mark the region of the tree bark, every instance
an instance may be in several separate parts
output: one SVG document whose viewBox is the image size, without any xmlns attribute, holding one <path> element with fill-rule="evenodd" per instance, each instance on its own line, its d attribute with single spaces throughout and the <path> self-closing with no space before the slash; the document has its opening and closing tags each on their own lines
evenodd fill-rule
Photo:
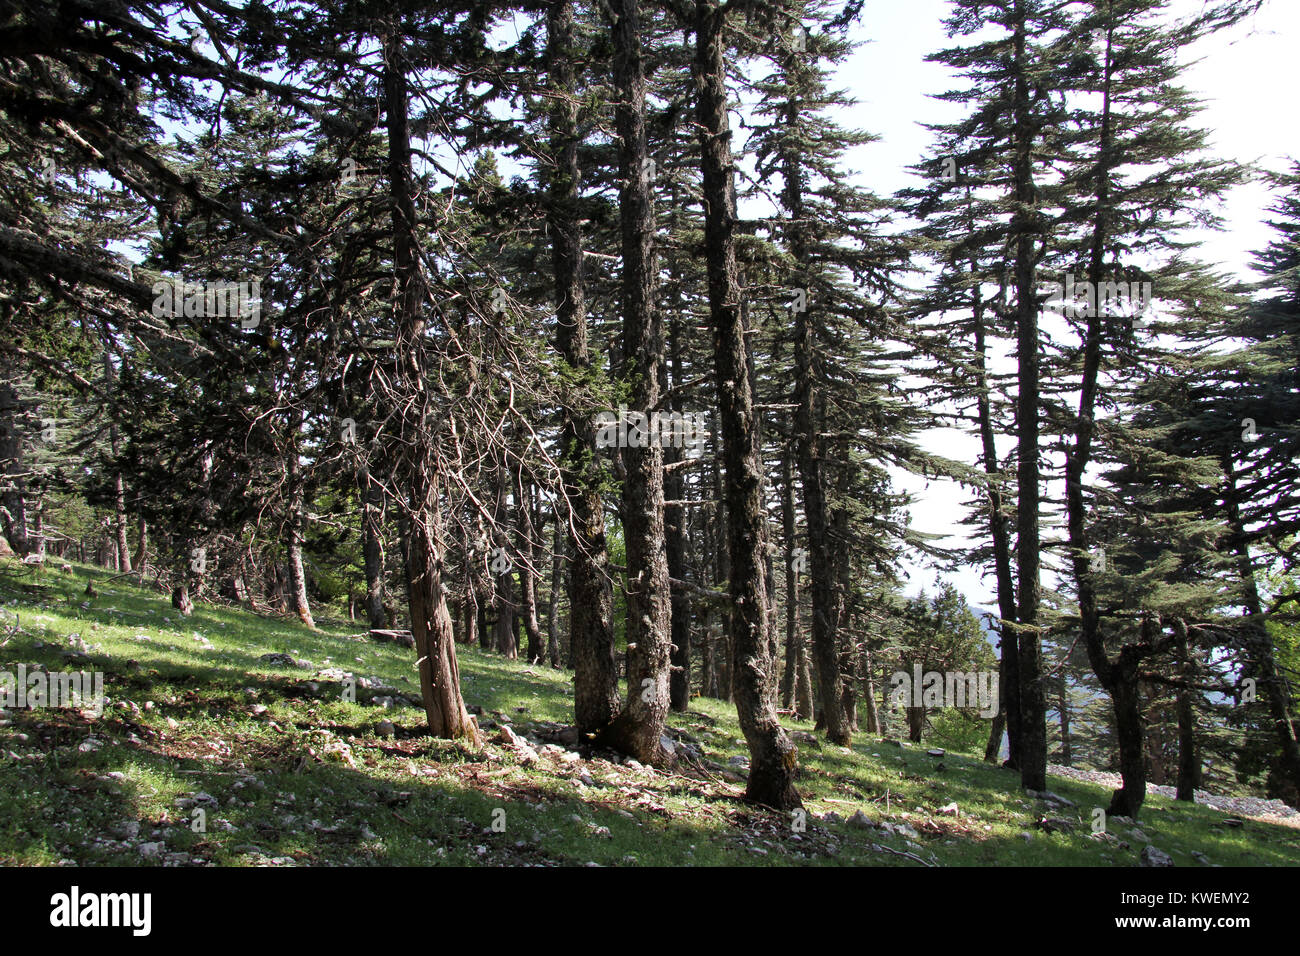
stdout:
<svg viewBox="0 0 1300 956">
<path fill-rule="evenodd" d="M 803 805 L 793 783 L 797 767 L 797 751 L 778 722 L 768 685 L 772 672 L 768 637 L 767 590 L 764 578 L 765 524 L 760 463 L 754 440 L 756 425 L 742 316 L 735 247 L 736 210 L 726 85 L 725 10 L 710 0 L 696 0 L 696 52 L 697 114 L 701 137 L 702 193 L 705 209 L 705 244 L 722 444 L 721 451 L 727 477 L 728 545 L 731 568 L 730 588 L 733 685 L 739 722 L 750 750 L 751 762 L 746 799 L 785 812 Z"/>
<path fill-rule="evenodd" d="M 383 501 L 383 488 L 370 474 L 369 467 L 364 467 L 361 472 L 359 483 L 361 488 L 362 502 L 363 559 L 366 584 L 365 607 L 370 629 L 384 629 L 386 622 L 384 607 L 385 574 L 382 529 Z"/>
<path fill-rule="evenodd" d="M 660 743 L 670 701 L 671 616 L 672 612 L 664 518 L 663 450 L 656 436 L 635 446 L 630 426 L 628 446 L 621 450 L 624 469 L 622 512 L 627 563 L 627 603 L 628 693 L 623 710 L 600 737 L 600 741 L 647 764 L 666 765 L 672 760 Z M 646 87 L 642 59 L 638 0 L 613 0 L 614 83 L 617 94 L 615 125 L 621 145 L 619 152 L 622 249 L 623 378 L 630 383 L 630 407 L 649 415 L 659 411 L 664 355 L 662 324 L 654 302 L 656 261 L 653 198 L 645 124 Z"/>
<path fill-rule="evenodd" d="M 619 708 L 618 672 L 615 660 L 609 566 L 591 413 L 578 410 L 578 395 L 564 402 L 562 429 L 563 485 L 570 511 L 569 574 L 570 660 L 574 668 L 576 726 L 584 735 L 601 731 L 615 718 Z M 548 126 L 555 172 L 550 183 L 547 215 L 552 248 L 556 309 L 556 349 L 569 366 L 585 378 L 593 364 L 588 344 L 585 298 L 582 276 L 583 254 L 579 209 L 581 173 L 578 160 L 577 100 L 575 91 L 572 2 L 552 0 L 547 9 L 549 83 L 556 95 Z"/>
<path fill-rule="evenodd" d="M 439 495 L 424 369 L 424 310 L 427 291 L 417 255 L 415 208 L 409 179 L 410 151 L 406 70 L 400 37 L 391 33 L 383 37 L 383 90 L 388 138 L 388 174 L 392 213 L 394 267 L 397 290 L 397 345 L 398 381 L 409 398 L 398 415 L 404 456 L 399 466 L 405 473 L 409 510 L 405 549 L 409 612 L 419 666 L 422 695 L 430 732 L 437 738 L 468 738 L 471 744 L 478 744 L 478 729 L 465 707 L 461 692 L 455 645 L 442 582 L 443 544 L 441 538 Z"/>
<path fill-rule="evenodd" d="M 1040 790 L 1046 789 L 1046 696 L 1042 681 L 1041 642 L 1038 627 L 1040 596 L 1040 522 L 1038 302 L 1035 285 L 1035 211 L 1036 193 L 1032 171 L 1035 134 L 1030 120 L 1029 83 L 1030 66 L 1026 53 L 1026 13 L 1023 0 L 1015 0 L 1014 9 L 1014 167 L 1016 211 L 1013 217 L 1017 303 L 1017 363 L 1018 369 L 1017 424 L 1018 456 L 1017 561 L 1019 583 L 1018 604 L 1018 656 L 1021 715 L 1020 763 L 1022 787 Z"/>
</svg>

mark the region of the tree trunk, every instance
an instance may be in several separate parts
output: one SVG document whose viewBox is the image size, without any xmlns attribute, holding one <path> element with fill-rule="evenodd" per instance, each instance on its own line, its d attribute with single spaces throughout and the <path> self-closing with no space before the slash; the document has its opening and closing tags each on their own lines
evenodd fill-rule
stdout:
<svg viewBox="0 0 1300 956">
<path fill-rule="evenodd" d="M 315 624 L 310 609 L 303 555 L 305 539 L 305 515 L 304 490 L 301 484 L 301 471 L 295 437 L 301 429 L 301 415 L 293 424 L 287 450 L 287 480 L 288 487 L 286 539 L 286 547 L 291 599 L 294 611 L 305 626 L 314 630 Z"/>
<path fill-rule="evenodd" d="M 3 524 L 3 533 L 15 553 L 20 557 L 28 555 L 29 547 L 25 501 L 26 480 L 20 476 L 24 470 L 22 459 L 23 441 L 19 421 L 21 404 L 17 390 L 9 381 L 0 381 L 0 520 Z"/>
<path fill-rule="evenodd" d="M 978 281 L 972 285 L 977 385 L 977 410 L 984 468 L 987 477 L 988 519 L 993 548 L 994 565 L 1000 620 L 998 624 L 1000 660 L 999 669 L 999 711 L 994 720 L 985 754 L 985 761 L 995 762 L 999 756 L 1004 727 L 1008 738 L 1008 767 L 1019 769 L 1021 711 L 1016 623 L 1016 598 L 1012 574 L 1011 545 L 994 430 L 990 392 L 986 368 L 986 333 L 984 319 L 985 310 Z M 972 262 L 972 273 L 977 271 L 976 264 Z"/>
<path fill-rule="evenodd" d="M 1016 212 L 1013 217 L 1017 306 L 1017 357 L 1018 377 L 1017 418 L 1018 460 L 1017 563 L 1019 582 L 1018 607 L 1018 659 L 1021 706 L 1021 738 L 1019 758 L 1023 788 L 1046 789 L 1046 696 L 1042 681 L 1041 641 L 1037 626 L 1040 600 L 1040 528 L 1038 303 L 1035 284 L 1035 188 L 1032 172 L 1034 136 L 1030 115 L 1024 0 L 1016 0 L 1014 16 L 1014 65 L 1015 73 L 1014 124 Z"/>
<path fill-rule="evenodd" d="M 791 452 L 788 448 L 782 458 L 782 514 L 786 584 L 785 605 L 786 616 L 785 663 L 780 692 L 781 707 L 786 710 L 794 708 L 796 677 L 800 661 L 802 638 L 798 626 L 798 567 L 801 563 L 796 558 L 796 533 L 792 468 L 790 460 Z"/>
<path fill-rule="evenodd" d="M 627 603 L 628 693 L 623 710 L 599 740 L 647 764 L 666 765 L 672 760 L 660 744 L 670 700 L 671 617 L 672 611 L 664 521 L 663 450 L 656 437 L 636 445 L 631 439 L 622 451 L 624 470 L 622 509 L 627 564 Z M 655 226 L 650 166 L 645 127 L 645 79 L 643 71 L 638 0 L 613 0 L 614 83 L 618 93 L 614 120 L 621 145 L 619 152 L 622 247 L 623 378 L 630 383 L 630 407 L 649 415 L 659 410 L 664 347 L 661 322 L 655 303 Z"/>
<path fill-rule="evenodd" d="M 1063 669 L 1058 682 L 1058 697 L 1057 701 L 1061 740 L 1061 746 L 1060 761 L 1063 766 L 1072 766 L 1072 747 L 1070 731 L 1070 719 L 1068 689 L 1068 683 Z"/>
<path fill-rule="evenodd" d="M 829 539 L 828 505 L 826 501 L 821 432 L 821 403 L 818 396 L 816 358 L 813 328 L 808 311 L 795 311 L 794 320 L 795 401 L 796 407 L 794 424 L 799 475 L 801 481 L 808 547 L 809 579 L 812 610 L 812 647 L 820 700 L 820 717 L 830 741 L 843 746 L 851 745 L 851 735 L 847 717 L 844 712 L 839 649 L 835 627 L 837 615 L 835 598 L 833 554 Z M 786 202 L 793 221 L 802 218 L 802 198 L 791 195 Z"/>
<path fill-rule="evenodd" d="M 362 498 L 363 559 L 366 585 L 365 606 L 370 629 L 383 629 L 386 623 L 384 607 L 385 574 L 382 529 L 384 499 L 382 486 L 371 476 L 368 468 L 362 468 L 359 480 Z"/>
<path fill-rule="evenodd" d="M 1122 786 L 1113 793 L 1107 812 L 1111 816 L 1120 815 L 1136 819 L 1145 796 L 1146 772 L 1140 694 L 1137 677 L 1137 665 L 1139 658 L 1131 644 L 1124 648 L 1115 667 L 1115 680 L 1109 689 L 1113 704 Z"/>
<path fill-rule="evenodd" d="M 1277 666 L 1273 639 L 1266 626 L 1245 527 L 1241 513 L 1238 487 L 1230 451 L 1225 450 L 1220 463 L 1225 477 L 1223 498 L 1227 522 L 1231 532 L 1236 559 L 1238 576 L 1242 586 L 1242 601 L 1248 615 L 1242 625 L 1250 671 L 1262 691 L 1279 745 L 1281 775 L 1287 784 L 1283 797 L 1290 806 L 1300 807 L 1300 733 L 1290 718 L 1291 706 L 1289 687 Z"/>
<path fill-rule="evenodd" d="M 1193 689 L 1187 686 L 1178 686 L 1176 690 L 1176 708 L 1178 733 L 1179 761 L 1176 800 L 1194 802 L 1195 791 L 1200 784 L 1201 767 L 1196 745 L 1195 717 L 1193 703 Z M 1189 648 L 1188 632 L 1185 622 L 1180 619 L 1175 622 L 1181 681 L 1189 683 L 1195 679 L 1195 671 Z"/>
<path fill-rule="evenodd" d="M 615 660 L 608 554 L 591 415 L 575 410 L 581 399 L 576 395 L 564 402 L 561 440 L 565 499 L 570 507 L 569 579 L 570 659 L 574 669 L 576 726 L 584 735 L 601 731 L 613 720 L 619 709 L 618 671 Z M 549 120 L 550 151 L 555 165 L 547 210 L 555 285 L 557 352 L 581 376 L 593 366 L 588 344 L 585 298 L 582 277 L 583 260 L 580 201 L 580 178 L 573 42 L 573 5 L 567 0 L 556 0 L 547 6 L 549 84 L 556 94 Z"/>
<path fill-rule="evenodd" d="M 797 752 L 777 720 L 768 684 L 772 673 L 768 638 L 767 589 L 764 577 L 765 528 L 760 460 L 755 444 L 756 422 L 747 359 L 734 240 L 736 210 L 727 98 L 723 8 L 710 0 L 696 0 L 696 53 L 697 113 L 700 129 L 702 164 L 702 195 L 705 208 L 705 245 L 722 442 L 721 451 L 727 477 L 728 547 L 730 558 L 732 677 L 739 721 L 750 750 L 751 764 L 746 799 L 784 812 L 803 805 L 793 783 L 797 766 Z"/>
<path fill-rule="evenodd" d="M 466 711 L 461 692 L 455 645 L 442 582 L 442 540 L 439 499 L 430 426 L 429 394 L 423 353 L 427 290 L 420 270 L 415 232 L 416 216 L 409 179 L 410 149 L 405 61 L 400 38 L 391 34 L 383 37 L 383 86 L 388 137 L 388 174 L 392 211 L 394 269 L 397 288 L 397 331 L 398 381 L 408 399 L 398 414 L 403 459 L 399 462 L 410 495 L 405 554 L 410 620 L 419 666 L 422 693 L 429 729 L 436 738 L 468 738 L 471 744 L 478 744 L 478 728 Z"/>
<path fill-rule="evenodd" d="M 148 525 L 144 517 L 140 515 L 138 519 L 137 540 L 137 548 L 134 559 L 134 566 L 140 576 L 142 583 L 147 570 L 148 552 Z"/>
<path fill-rule="evenodd" d="M 110 352 L 106 349 L 104 355 L 106 388 L 111 396 L 111 417 L 109 430 L 110 452 L 115 464 L 114 485 L 114 532 L 117 556 L 117 571 L 124 574 L 132 572 L 132 566 L 128 538 L 124 483 L 121 472 L 116 465 L 119 453 L 119 445 L 116 392 L 114 388 L 114 372 Z"/>
<path fill-rule="evenodd" d="M 559 637 L 559 616 L 558 609 L 560 588 L 564 572 L 564 536 L 559 513 L 554 516 L 555 522 L 554 528 L 552 565 L 547 617 L 547 649 L 550 666 L 558 670 L 562 665 Z"/>
<path fill-rule="evenodd" d="M 521 558 L 519 570 L 520 596 L 520 615 L 526 635 L 526 658 L 531 665 L 540 662 L 544 653 L 537 611 L 536 580 L 532 565 L 538 550 L 535 541 L 531 487 L 526 484 L 520 474 L 516 472 L 517 520 Z"/>
</svg>

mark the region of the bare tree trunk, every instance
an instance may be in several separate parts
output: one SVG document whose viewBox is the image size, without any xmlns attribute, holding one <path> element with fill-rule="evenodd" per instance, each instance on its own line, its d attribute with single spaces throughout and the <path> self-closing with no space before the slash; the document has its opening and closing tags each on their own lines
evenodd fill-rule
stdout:
<svg viewBox="0 0 1300 956">
<path fill-rule="evenodd" d="M 726 471 L 731 598 L 732 678 L 739 722 L 752 755 L 746 798 L 784 812 L 803 805 L 793 783 L 797 766 L 797 752 L 777 719 L 768 685 L 772 674 L 764 567 L 765 535 L 761 467 L 755 443 L 756 423 L 747 358 L 735 248 L 736 210 L 726 83 L 725 10 L 711 0 L 696 0 L 696 58 L 697 108 L 702 152 L 702 195 L 706 212 L 705 242 L 723 459 Z"/>
</svg>

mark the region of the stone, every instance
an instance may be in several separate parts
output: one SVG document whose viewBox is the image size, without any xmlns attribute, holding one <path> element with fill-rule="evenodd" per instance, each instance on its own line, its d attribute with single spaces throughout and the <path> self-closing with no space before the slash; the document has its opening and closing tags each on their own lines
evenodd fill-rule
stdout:
<svg viewBox="0 0 1300 956">
<path fill-rule="evenodd" d="M 270 653 L 261 655 L 258 659 L 259 662 L 270 664 L 273 666 L 295 668 L 300 666 L 298 661 L 288 654 L 280 653 Z"/>
<path fill-rule="evenodd" d="M 386 738 L 395 736 L 395 725 L 390 721 L 385 720 L 378 723 L 375 732 L 377 736 Z"/>
<path fill-rule="evenodd" d="M 941 815 L 959 816 L 959 808 L 957 802 L 951 802 L 938 810 Z"/>
<path fill-rule="evenodd" d="M 872 828 L 875 824 L 867 817 L 863 811 L 858 810 L 847 821 L 849 825 L 862 829 Z"/>
<path fill-rule="evenodd" d="M 1139 857 L 1141 866 L 1148 867 L 1173 867 L 1175 863 L 1170 855 L 1152 845 L 1148 845 L 1143 847 Z"/>
</svg>

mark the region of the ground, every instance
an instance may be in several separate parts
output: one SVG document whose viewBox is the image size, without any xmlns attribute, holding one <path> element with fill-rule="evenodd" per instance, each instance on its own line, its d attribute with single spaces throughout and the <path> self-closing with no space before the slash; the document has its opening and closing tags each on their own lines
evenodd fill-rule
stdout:
<svg viewBox="0 0 1300 956">
<path fill-rule="evenodd" d="M 964 754 L 928 755 L 926 748 L 857 734 L 851 750 L 817 740 L 806 723 L 788 722 L 798 747 L 805 814 L 779 815 L 743 802 L 745 753 L 732 704 L 700 698 L 670 720 L 670 737 L 681 759 L 673 772 L 656 771 L 579 745 L 572 730 L 572 675 L 459 646 L 465 698 L 479 713 L 488 742 L 480 749 L 424 737 L 413 651 L 358 635 L 356 622 L 323 622 L 319 630 L 234 608 L 203 605 L 183 619 L 163 594 L 88 566 L 31 568 L 3 559 L 0 569 L 0 672 L 41 664 L 51 671 L 102 670 L 108 703 L 101 715 L 64 708 L 0 712 L 0 863 L 36 865 L 439 865 L 1138 865 L 1145 847 L 1154 846 L 1179 866 L 1300 865 L 1300 829 L 1151 796 L 1138 823 L 1096 817 L 1110 797 L 1106 786 L 1053 775 L 1047 799 L 1021 791 L 1017 775 Z M 355 701 L 344 698 L 354 677 Z M 83 593 L 93 577 L 97 596 Z"/>
</svg>

